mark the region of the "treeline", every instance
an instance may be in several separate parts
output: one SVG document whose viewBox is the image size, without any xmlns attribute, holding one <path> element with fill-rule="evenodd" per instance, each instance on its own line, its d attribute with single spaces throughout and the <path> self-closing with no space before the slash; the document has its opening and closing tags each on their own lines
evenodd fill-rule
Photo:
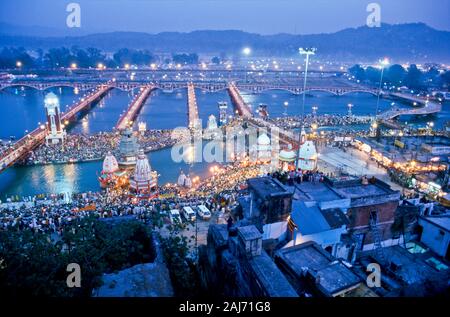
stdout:
<svg viewBox="0 0 450 317">
<path fill-rule="evenodd" d="M 33 296 L 62 297 L 89 297 L 94 289 L 102 285 L 101 276 L 105 273 L 111 273 L 125 269 L 137 264 L 153 262 L 156 256 L 156 252 L 150 230 L 147 226 L 135 220 L 118 222 L 114 224 L 110 224 L 92 217 L 74 221 L 66 227 L 57 241 L 52 241 L 50 233 L 36 232 L 30 228 L 21 228 L 17 225 L 0 230 L 0 297 L 10 296 L 18 298 Z M 68 274 L 67 267 L 69 263 L 78 263 L 81 268 L 81 287 L 69 288 L 66 283 Z"/>
<path fill-rule="evenodd" d="M 411 89 L 418 90 L 432 86 L 447 89 L 450 84 L 450 72 L 448 71 L 441 72 L 435 67 L 431 67 L 426 71 L 420 70 L 415 64 L 411 64 L 406 70 L 402 65 L 395 64 L 384 69 L 383 78 L 383 84 L 386 83 L 389 85 L 398 87 L 405 86 Z M 370 66 L 365 68 L 358 64 L 353 66 L 349 69 L 349 73 L 361 82 L 378 85 L 381 78 L 381 69 Z"/>
<path fill-rule="evenodd" d="M 5 47 L 0 52 L 0 69 L 27 68 L 68 68 L 72 67 L 83 68 L 96 67 L 100 64 L 109 68 L 124 67 L 125 65 L 148 66 L 152 63 L 159 61 L 159 57 L 146 50 L 141 50 L 122 48 L 112 54 L 108 54 L 96 48 L 90 48 L 84 49 L 76 47 L 68 48 L 64 47 L 58 48 L 52 48 L 45 52 L 41 49 L 30 52 L 23 48 Z M 163 62 L 167 64 L 172 63 L 186 65 L 199 63 L 199 56 L 195 53 L 188 54 L 184 53 L 180 54 L 173 54 L 171 59 L 166 57 Z"/>
</svg>

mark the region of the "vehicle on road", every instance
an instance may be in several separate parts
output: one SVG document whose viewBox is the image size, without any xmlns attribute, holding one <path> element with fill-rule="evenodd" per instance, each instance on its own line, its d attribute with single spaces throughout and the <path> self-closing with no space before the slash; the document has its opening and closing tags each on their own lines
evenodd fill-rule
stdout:
<svg viewBox="0 0 450 317">
<path fill-rule="evenodd" d="M 169 213 L 170 220 L 172 224 L 178 223 L 181 224 L 183 223 L 181 218 L 180 213 L 178 209 L 171 209 Z"/>
<path fill-rule="evenodd" d="M 189 206 L 184 206 L 186 207 L 183 207 L 182 211 L 184 218 L 188 221 L 194 222 L 196 219 L 196 215 L 193 209 Z"/>
<path fill-rule="evenodd" d="M 198 215 L 204 220 L 209 220 L 211 217 L 211 213 L 209 209 L 205 206 L 203 205 L 199 205 L 198 207 L 197 205 Z"/>
</svg>

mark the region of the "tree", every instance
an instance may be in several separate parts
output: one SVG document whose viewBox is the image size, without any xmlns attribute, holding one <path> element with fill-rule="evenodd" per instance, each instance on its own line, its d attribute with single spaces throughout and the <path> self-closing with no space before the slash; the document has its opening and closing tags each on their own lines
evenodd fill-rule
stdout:
<svg viewBox="0 0 450 317">
<path fill-rule="evenodd" d="M 363 68 L 358 64 L 357 64 L 349 68 L 348 72 L 352 75 L 358 80 L 363 81 L 366 79 L 366 76 L 364 68 Z"/>
<path fill-rule="evenodd" d="M 213 64 L 219 65 L 221 63 L 221 59 L 220 61 L 219 57 L 216 56 L 212 58 L 211 61 Z"/>
<path fill-rule="evenodd" d="M 440 78 L 441 84 L 444 89 L 448 89 L 450 86 L 450 71 L 446 71 L 440 75 Z"/>
<path fill-rule="evenodd" d="M 198 64 L 199 60 L 199 58 L 197 54 L 195 53 L 188 54 L 182 53 L 184 54 L 174 54 L 172 57 L 173 62 L 177 64 Z"/>
<path fill-rule="evenodd" d="M 366 79 L 373 83 L 379 83 L 381 76 L 381 70 L 378 69 L 370 66 L 366 68 Z"/>
<path fill-rule="evenodd" d="M 398 64 L 393 64 L 387 71 L 386 77 L 388 81 L 395 85 L 400 85 L 402 84 L 404 80 L 406 75 L 406 71 L 402 66 Z"/>
<path fill-rule="evenodd" d="M 411 64 L 408 69 L 408 72 L 405 78 L 405 85 L 412 89 L 420 89 L 423 85 L 423 73 L 419 70 L 415 64 Z"/>
<path fill-rule="evenodd" d="M 8 48 L 4 47 L 0 53 L 0 68 L 17 68 L 16 63 L 20 61 L 21 65 L 21 68 L 27 68 L 35 66 L 35 61 L 27 52 L 24 48 Z"/>
<path fill-rule="evenodd" d="M 145 225 L 137 221 L 122 221 L 118 223 L 110 224 L 91 217 L 77 220 L 65 227 L 61 239 L 57 242 L 52 241 L 49 234 L 39 232 L 35 232 L 28 228 L 20 230 L 14 226 L 0 232 L 0 295 L 27 296 L 90 296 L 94 287 L 100 286 L 102 273 L 110 273 L 140 263 L 153 261 L 155 257 L 155 251 L 149 230 Z M 78 263 L 82 270 L 82 279 L 81 288 L 69 288 L 65 285 L 68 274 L 66 270 L 68 263 Z"/>
</svg>

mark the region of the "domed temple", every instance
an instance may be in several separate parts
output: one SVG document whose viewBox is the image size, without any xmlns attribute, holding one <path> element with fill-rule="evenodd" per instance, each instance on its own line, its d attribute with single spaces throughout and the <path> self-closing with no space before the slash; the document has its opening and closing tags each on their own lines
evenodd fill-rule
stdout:
<svg viewBox="0 0 450 317">
<path fill-rule="evenodd" d="M 211 115 L 208 117 L 207 126 L 204 132 L 204 138 L 207 139 L 214 139 L 217 135 L 219 131 L 219 130 L 216 118 L 214 115 Z"/>
<path fill-rule="evenodd" d="M 110 187 L 118 185 L 121 186 L 124 180 L 125 172 L 119 170 L 119 166 L 117 161 L 114 155 L 110 152 L 108 152 L 103 162 L 101 174 L 99 178 L 100 186 L 104 188 Z"/>
<path fill-rule="evenodd" d="M 133 176 L 130 179 L 130 188 L 137 193 L 148 193 L 155 192 L 157 185 L 157 180 L 158 176 L 156 171 L 152 171 L 147 157 L 142 149 L 139 152 L 136 163 L 136 165 Z"/>
<path fill-rule="evenodd" d="M 291 144 L 289 144 L 287 148 L 280 151 L 279 156 L 279 162 L 281 167 L 283 171 L 287 171 L 291 169 L 295 169 L 295 165 L 296 155 L 295 151 L 293 149 Z"/>
<path fill-rule="evenodd" d="M 258 161 L 264 162 L 268 162 L 271 160 L 272 152 L 271 143 L 270 139 L 266 133 L 263 133 L 258 137 L 257 142 L 257 153 Z"/>
<path fill-rule="evenodd" d="M 307 170 L 311 171 L 316 170 L 317 166 L 317 160 L 318 156 L 316 148 L 313 141 L 307 140 L 300 146 L 299 153 L 299 158 L 297 167 L 303 170 Z"/>
<path fill-rule="evenodd" d="M 127 128 L 121 132 L 121 137 L 119 145 L 119 165 L 125 168 L 129 168 L 133 167 L 136 163 L 136 158 L 138 150 L 138 146 L 136 137 L 135 137 L 131 128 Z"/>
</svg>

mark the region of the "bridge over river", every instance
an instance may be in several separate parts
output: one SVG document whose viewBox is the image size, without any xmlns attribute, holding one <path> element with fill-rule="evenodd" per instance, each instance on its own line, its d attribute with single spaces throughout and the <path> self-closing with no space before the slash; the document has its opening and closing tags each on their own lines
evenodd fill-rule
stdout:
<svg viewBox="0 0 450 317">
<path fill-rule="evenodd" d="M 380 114 L 378 118 L 385 121 L 388 121 L 402 115 L 424 115 L 436 113 L 440 112 L 443 109 L 441 104 L 424 99 L 406 94 L 400 93 L 390 93 L 389 96 L 398 99 L 412 103 L 418 105 L 410 108 L 401 108 L 395 107 L 391 109 Z"/>
</svg>

